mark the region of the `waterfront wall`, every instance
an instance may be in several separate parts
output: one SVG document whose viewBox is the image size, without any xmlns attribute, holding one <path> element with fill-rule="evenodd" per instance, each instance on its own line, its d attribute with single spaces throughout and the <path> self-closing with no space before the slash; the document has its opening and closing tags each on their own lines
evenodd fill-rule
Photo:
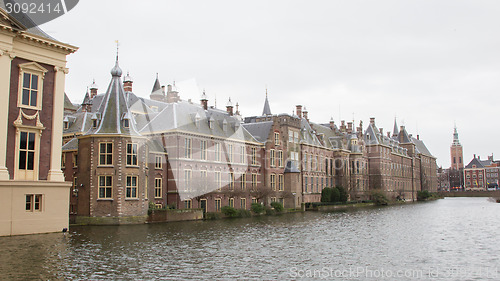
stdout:
<svg viewBox="0 0 500 281">
<path fill-rule="evenodd" d="M 174 210 L 152 210 L 151 214 L 148 216 L 147 223 L 162 222 L 184 221 L 193 220 L 199 220 L 203 219 L 203 209 L 176 209 Z"/>
<path fill-rule="evenodd" d="M 495 190 L 497 191 L 468 191 L 448 192 L 438 192 L 439 195 L 443 197 L 500 197 L 500 190 Z"/>
</svg>

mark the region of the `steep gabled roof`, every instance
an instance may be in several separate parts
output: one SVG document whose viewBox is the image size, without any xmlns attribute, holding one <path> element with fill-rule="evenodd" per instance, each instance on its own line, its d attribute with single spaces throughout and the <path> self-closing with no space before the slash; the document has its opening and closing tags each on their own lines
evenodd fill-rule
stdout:
<svg viewBox="0 0 500 281">
<path fill-rule="evenodd" d="M 483 168 L 485 167 L 481 162 L 479 159 L 474 157 L 465 168 L 468 169 L 472 169 L 474 164 L 475 166 L 476 164 L 476 168 Z"/>
<path fill-rule="evenodd" d="M 273 123 L 273 121 L 264 121 L 266 122 L 246 123 L 242 124 L 245 129 L 258 141 L 264 143 L 268 140 L 269 134 L 271 130 Z"/>
</svg>

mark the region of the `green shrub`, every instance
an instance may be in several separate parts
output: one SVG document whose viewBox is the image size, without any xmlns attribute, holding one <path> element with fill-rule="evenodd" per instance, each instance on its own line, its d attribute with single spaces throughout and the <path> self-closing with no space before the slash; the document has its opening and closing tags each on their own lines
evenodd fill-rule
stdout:
<svg viewBox="0 0 500 281">
<path fill-rule="evenodd" d="M 333 188 L 332 191 L 331 195 L 331 199 L 330 202 L 335 202 L 333 203 L 340 202 L 340 192 L 338 188 Z"/>
<path fill-rule="evenodd" d="M 238 211 L 234 208 L 229 206 L 225 206 L 221 208 L 221 212 L 226 216 L 232 217 L 236 217 L 238 215 Z"/>
<path fill-rule="evenodd" d="M 331 202 L 332 194 L 332 188 L 325 188 L 322 190 L 321 197 L 321 202 Z"/>
<path fill-rule="evenodd" d="M 371 195 L 372 199 L 376 206 L 377 205 L 388 205 L 389 201 L 383 192 L 379 191 L 373 191 Z"/>
<path fill-rule="evenodd" d="M 339 193 L 339 201 L 343 203 L 347 202 L 348 198 L 348 196 L 347 192 L 344 187 L 339 186 L 335 188 L 338 189 Z"/>
<path fill-rule="evenodd" d="M 270 207 L 266 207 L 265 210 L 266 215 L 274 215 L 276 214 L 276 210 Z"/>
<path fill-rule="evenodd" d="M 282 204 L 278 202 L 272 202 L 271 205 L 272 209 L 273 207 L 275 211 L 278 212 L 282 212 L 284 208 Z"/>
<path fill-rule="evenodd" d="M 252 203 L 251 205 L 251 209 L 254 213 L 258 214 L 263 213 L 265 209 L 263 205 L 259 203 Z"/>
<path fill-rule="evenodd" d="M 221 218 L 221 214 L 217 212 L 208 212 L 204 214 L 204 219 L 209 220 L 214 220 L 219 219 Z"/>
<path fill-rule="evenodd" d="M 239 209 L 238 211 L 237 209 L 238 215 L 236 216 L 241 217 L 251 217 L 251 212 L 249 210 L 243 209 Z"/>
<path fill-rule="evenodd" d="M 418 191 L 417 194 L 417 200 L 420 201 L 424 201 L 431 197 L 433 195 L 427 190 L 421 190 L 423 191 Z"/>
</svg>

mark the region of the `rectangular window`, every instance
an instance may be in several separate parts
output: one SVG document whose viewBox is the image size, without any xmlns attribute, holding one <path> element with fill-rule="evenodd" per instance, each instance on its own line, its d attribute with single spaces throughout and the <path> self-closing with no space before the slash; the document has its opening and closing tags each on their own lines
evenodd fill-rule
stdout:
<svg viewBox="0 0 500 281">
<path fill-rule="evenodd" d="M 276 174 L 271 174 L 270 177 L 270 181 L 271 189 L 274 191 L 276 191 Z"/>
<path fill-rule="evenodd" d="M 156 155 L 155 158 L 155 169 L 162 169 L 162 164 L 163 160 L 161 155 Z"/>
<path fill-rule="evenodd" d="M 229 198 L 229 207 L 235 208 L 234 207 L 234 198 Z"/>
<path fill-rule="evenodd" d="M 230 144 L 228 146 L 228 160 L 231 164 L 233 161 L 233 146 L 234 145 Z"/>
<path fill-rule="evenodd" d="M 289 142 L 292 143 L 293 143 L 293 131 L 289 131 Z"/>
<path fill-rule="evenodd" d="M 42 209 L 42 203 L 43 195 L 39 194 L 27 194 L 26 197 L 26 201 L 25 210 L 28 211 L 41 211 Z"/>
<path fill-rule="evenodd" d="M 252 165 L 257 165 L 257 149 L 254 147 L 252 147 L 251 150 L 251 155 L 252 159 L 251 161 Z"/>
<path fill-rule="evenodd" d="M 275 167 L 275 151 L 276 150 L 272 149 L 270 151 L 270 167 Z"/>
<path fill-rule="evenodd" d="M 276 145 L 280 145 L 280 137 L 279 139 L 280 134 L 277 132 L 275 132 L 274 135 L 274 144 Z"/>
<path fill-rule="evenodd" d="M 35 163 L 35 133 L 30 132 L 26 132 L 20 131 L 19 156 L 19 170 L 34 170 Z"/>
<path fill-rule="evenodd" d="M 127 176 L 126 179 L 126 198 L 137 198 L 137 176 Z"/>
<path fill-rule="evenodd" d="M 240 163 L 246 163 L 246 153 L 245 146 L 241 146 L 240 149 Z"/>
<path fill-rule="evenodd" d="M 276 197 L 271 197 L 271 202 L 276 202 Z"/>
<path fill-rule="evenodd" d="M 278 167 L 284 167 L 283 164 L 284 163 L 283 160 L 283 152 L 284 151 L 280 150 L 278 152 Z"/>
<path fill-rule="evenodd" d="M 252 198 L 252 204 L 257 203 L 258 203 L 258 202 L 257 198 L 253 197 L 255 198 Z"/>
<path fill-rule="evenodd" d="M 155 198 L 162 198 L 162 178 L 155 178 Z"/>
<path fill-rule="evenodd" d="M 207 142 L 206 140 L 202 140 L 201 142 L 200 140 L 200 156 L 201 160 L 207 160 Z"/>
<path fill-rule="evenodd" d="M 214 145 L 215 161 L 220 161 L 220 157 L 221 159 L 220 154 L 221 156 L 220 147 L 220 143 L 215 143 Z"/>
<path fill-rule="evenodd" d="M 240 208 L 242 209 L 246 209 L 246 198 L 241 198 L 240 201 Z"/>
<path fill-rule="evenodd" d="M 72 153 L 72 158 L 73 166 L 75 169 L 78 165 L 78 154 L 76 153 Z"/>
<path fill-rule="evenodd" d="M 278 198 L 278 202 L 283 206 L 284 206 L 284 198 Z"/>
<path fill-rule="evenodd" d="M 283 174 L 279 174 L 278 177 L 278 187 L 279 191 L 284 191 L 284 176 Z"/>
<path fill-rule="evenodd" d="M 229 190 L 234 190 L 234 174 L 235 173 L 231 172 L 229 174 L 229 182 L 228 187 L 229 185 Z"/>
<path fill-rule="evenodd" d="M 218 212 L 221 210 L 221 199 L 217 198 L 216 200 L 215 198 L 215 211 Z"/>
<path fill-rule="evenodd" d="M 187 209 L 191 209 L 192 207 L 192 200 L 190 199 L 186 200 L 184 200 L 184 208 Z"/>
<path fill-rule="evenodd" d="M 148 200 L 149 197 L 148 192 L 149 192 L 148 187 L 148 175 L 145 175 L 145 179 L 144 194 L 145 199 Z"/>
<path fill-rule="evenodd" d="M 185 138 L 185 152 L 184 154 L 185 158 L 191 159 L 192 157 L 192 139 L 188 138 Z"/>
<path fill-rule="evenodd" d="M 34 74 L 28 73 L 25 72 L 24 74 L 23 72 L 22 91 L 21 104 L 25 106 L 34 107 L 38 107 L 39 83 L 39 76 Z"/>
<path fill-rule="evenodd" d="M 304 192 L 307 192 L 308 190 L 308 179 L 306 176 L 304 179 Z"/>
<path fill-rule="evenodd" d="M 207 171 L 205 170 L 201 170 L 200 173 L 200 183 L 202 183 L 202 187 L 198 187 L 206 191 L 208 187 L 207 178 Z M 204 184 L 205 183 L 207 184 Z"/>
<path fill-rule="evenodd" d="M 66 160 L 65 162 L 66 153 L 62 153 L 61 164 L 61 168 L 65 168 L 65 164 Z"/>
<path fill-rule="evenodd" d="M 135 143 L 128 143 L 127 146 L 126 153 L 127 165 L 132 166 L 136 166 L 138 165 L 137 156 L 138 145 Z"/>
<path fill-rule="evenodd" d="M 100 143 L 99 152 L 99 165 L 112 165 L 113 163 L 113 144 L 111 143 Z"/>
<path fill-rule="evenodd" d="M 99 191 L 98 198 L 101 199 L 111 199 L 112 197 L 112 176 L 99 176 L 99 185 L 98 189 Z"/>
<path fill-rule="evenodd" d="M 222 187 L 221 172 L 219 171 L 215 171 L 215 179 L 217 191 L 220 191 Z"/>
<path fill-rule="evenodd" d="M 258 174 L 254 173 L 252 175 L 252 188 L 258 187 L 257 186 L 257 175 Z"/>
<path fill-rule="evenodd" d="M 187 191 L 191 191 L 192 186 L 191 185 L 192 174 L 192 170 L 184 170 L 185 187 L 186 192 Z"/>
<path fill-rule="evenodd" d="M 242 174 L 241 175 L 240 181 L 241 183 L 241 189 L 244 190 L 246 189 L 246 174 L 244 173 Z"/>
</svg>

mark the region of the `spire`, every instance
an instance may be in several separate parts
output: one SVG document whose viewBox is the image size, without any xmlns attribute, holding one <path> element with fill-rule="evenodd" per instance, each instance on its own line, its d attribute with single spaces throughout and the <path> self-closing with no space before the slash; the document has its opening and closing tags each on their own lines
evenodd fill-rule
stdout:
<svg viewBox="0 0 500 281">
<path fill-rule="evenodd" d="M 89 90 L 88 86 L 87 89 L 84 99 L 82 103 L 82 105 L 87 105 L 92 104 L 91 100 L 90 99 Z"/>
<path fill-rule="evenodd" d="M 155 80 L 153 88 L 151 93 L 154 93 L 158 91 L 159 90 L 161 90 L 160 81 L 159 83 L 158 73 L 156 73 L 156 80 Z"/>
<path fill-rule="evenodd" d="M 111 75 L 114 76 L 121 77 L 122 73 L 122 71 L 120 67 L 119 66 L 118 60 L 119 58 L 118 54 L 119 50 L 119 45 L 118 41 L 116 41 L 117 45 L 117 49 L 116 58 L 115 66 L 113 67 L 111 71 Z"/>
<path fill-rule="evenodd" d="M 266 88 L 266 95 L 265 102 L 262 115 L 264 116 L 268 115 L 272 115 L 269 104 L 267 90 Z"/>
<path fill-rule="evenodd" d="M 459 138 L 457 130 L 456 123 L 454 127 L 453 141 L 452 145 L 456 146 L 460 146 L 461 145 L 459 141 Z"/>
<path fill-rule="evenodd" d="M 394 122 L 394 126 L 393 133 L 392 137 L 396 137 L 400 134 L 399 133 L 396 117 L 395 116 Z"/>
</svg>

